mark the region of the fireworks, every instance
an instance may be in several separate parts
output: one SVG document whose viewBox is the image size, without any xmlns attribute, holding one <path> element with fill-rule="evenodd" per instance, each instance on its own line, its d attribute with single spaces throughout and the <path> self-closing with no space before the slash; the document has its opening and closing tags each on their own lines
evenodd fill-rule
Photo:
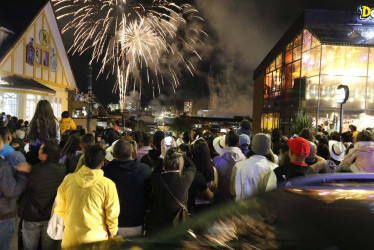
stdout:
<svg viewBox="0 0 374 250">
<path fill-rule="evenodd" d="M 69 30 L 74 30 L 74 41 L 69 51 L 75 54 L 82 54 L 89 50 L 92 54 L 90 64 L 94 61 L 102 63 L 99 75 L 106 71 L 110 74 L 116 74 L 117 80 L 113 90 L 119 89 L 121 110 L 123 110 L 125 103 L 126 92 L 131 83 L 134 89 L 138 88 L 141 93 L 142 80 L 146 79 L 147 83 L 152 85 L 154 95 L 156 88 L 160 94 L 160 86 L 170 81 L 174 91 L 179 84 L 178 73 L 181 66 L 185 68 L 193 75 L 194 66 L 190 59 L 194 57 L 201 59 L 196 49 L 198 44 L 203 44 L 200 37 L 207 36 L 205 32 L 193 26 L 202 20 L 197 11 L 189 4 L 178 5 L 167 0 L 140 0 L 136 1 L 132 0 L 53 0 L 59 14 L 58 19 L 68 17 L 70 21 L 65 26 L 62 31 L 63 33 Z"/>
</svg>

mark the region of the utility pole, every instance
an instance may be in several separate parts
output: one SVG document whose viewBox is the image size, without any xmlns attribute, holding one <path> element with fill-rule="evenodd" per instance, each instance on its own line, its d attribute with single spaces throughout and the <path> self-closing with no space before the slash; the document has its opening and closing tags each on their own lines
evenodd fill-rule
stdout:
<svg viewBox="0 0 374 250">
<path fill-rule="evenodd" d="M 87 119 L 87 130 L 90 131 L 91 131 L 91 127 L 92 111 L 92 67 L 93 66 L 89 65 L 88 70 L 88 102 Z"/>
</svg>

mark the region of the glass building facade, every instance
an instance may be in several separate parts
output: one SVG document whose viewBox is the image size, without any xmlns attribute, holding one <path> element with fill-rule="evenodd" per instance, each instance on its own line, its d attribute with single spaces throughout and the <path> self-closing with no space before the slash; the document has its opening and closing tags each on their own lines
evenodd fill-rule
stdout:
<svg viewBox="0 0 374 250">
<path fill-rule="evenodd" d="M 322 25 L 313 23 L 318 28 L 314 29 L 307 25 L 306 16 L 302 28 L 291 36 L 283 37 L 283 46 L 278 46 L 261 66 L 263 81 L 263 103 L 261 117 L 261 131 L 267 132 L 275 128 L 281 128 L 285 134 L 298 115 L 305 114 L 312 119 L 315 124 L 326 126 L 332 123 L 337 130 L 339 123 L 339 110 L 340 106 L 335 100 L 336 88 L 341 84 L 348 85 L 350 92 L 348 101 L 344 106 L 343 130 L 347 130 L 350 124 L 356 124 L 360 130 L 369 127 L 374 127 L 374 47 L 368 42 L 364 40 L 360 42 L 338 42 L 337 33 L 342 34 L 349 38 L 354 36 L 355 29 L 345 24 L 346 31 L 334 33 L 336 42 L 326 42 L 326 29 L 317 29 Z M 339 12 L 339 18 L 333 19 L 336 23 L 345 17 Z M 311 14 L 321 13 L 315 11 Z M 352 18 L 352 14 L 348 17 Z M 285 44 L 284 40 L 288 40 Z"/>
</svg>

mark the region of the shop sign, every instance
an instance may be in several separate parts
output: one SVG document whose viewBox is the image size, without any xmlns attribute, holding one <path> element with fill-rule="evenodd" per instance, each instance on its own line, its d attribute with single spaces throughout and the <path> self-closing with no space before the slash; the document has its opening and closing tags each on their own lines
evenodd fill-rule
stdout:
<svg viewBox="0 0 374 250">
<path fill-rule="evenodd" d="M 52 48 L 51 51 L 51 70 L 52 72 L 56 72 L 57 70 L 57 63 L 56 54 L 54 48 Z"/>
<path fill-rule="evenodd" d="M 34 65 L 34 50 L 35 52 L 33 44 L 33 38 L 30 38 L 30 42 L 26 45 L 26 63 L 32 66 Z"/>
<path fill-rule="evenodd" d="M 49 36 L 47 31 L 42 29 L 41 29 L 39 33 L 39 40 L 41 45 L 47 47 L 49 44 Z"/>
<path fill-rule="evenodd" d="M 361 5 L 359 8 L 360 12 L 360 18 L 361 20 L 365 20 L 369 18 L 372 19 L 374 19 L 374 9 L 373 9 L 368 6 Z"/>
</svg>

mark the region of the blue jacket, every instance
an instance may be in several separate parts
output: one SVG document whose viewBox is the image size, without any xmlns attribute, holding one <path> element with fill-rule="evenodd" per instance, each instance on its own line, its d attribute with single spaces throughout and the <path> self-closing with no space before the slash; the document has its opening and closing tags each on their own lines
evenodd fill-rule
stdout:
<svg viewBox="0 0 374 250">
<path fill-rule="evenodd" d="M 118 218 L 118 227 L 135 227 L 143 225 L 145 210 L 145 199 L 146 189 L 145 185 L 151 174 L 150 168 L 145 164 L 137 162 L 133 160 L 123 161 L 114 160 L 102 168 L 104 172 L 104 176 L 112 180 L 116 185 L 117 190 L 120 202 L 120 214 Z"/>
<path fill-rule="evenodd" d="M 4 143 L 3 146 L 3 148 L 0 152 L 0 156 L 5 157 L 12 152 L 15 151 L 11 146 Z"/>
<path fill-rule="evenodd" d="M 16 169 L 19 164 L 22 163 L 27 162 L 25 156 L 19 151 L 14 151 L 10 153 L 4 158 L 6 162 L 8 162 L 13 169 Z"/>
<path fill-rule="evenodd" d="M 26 184 L 27 180 L 27 173 L 17 171 L 10 166 L 7 162 L 0 158 L 0 220 L 6 220 L 4 219 L 14 218 L 16 214 L 16 202 L 18 197 L 22 192 Z"/>
</svg>

